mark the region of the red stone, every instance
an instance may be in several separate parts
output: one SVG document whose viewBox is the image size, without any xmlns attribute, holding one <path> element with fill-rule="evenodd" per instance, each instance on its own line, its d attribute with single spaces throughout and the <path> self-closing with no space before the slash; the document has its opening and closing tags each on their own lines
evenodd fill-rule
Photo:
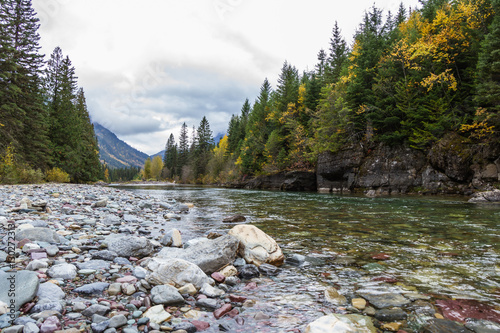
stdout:
<svg viewBox="0 0 500 333">
<path fill-rule="evenodd" d="M 376 254 L 372 254 L 371 258 L 377 260 L 388 260 L 390 257 L 391 256 L 385 253 L 378 253 Z"/>
<path fill-rule="evenodd" d="M 437 300 L 436 304 L 440 309 L 443 316 L 447 319 L 457 321 L 464 323 L 467 318 L 482 319 L 500 323 L 500 312 L 496 311 L 492 306 L 473 300 L 458 299 L 456 300 Z"/>
<path fill-rule="evenodd" d="M 222 274 L 218 272 L 215 272 L 211 274 L 211 277 L 216 281 L 220 283 L 221 283 L 225 281 L 225 276 Z"/>
<path fill-rule="evenodd" d="M 26 238 L 25 238 L 21 240 L 20 240 L 17 245 L 17 249 L 18 248 L 22 249 L 26 244 L 31 243 L 31 240 Z"/>
<path fill-rule="evenodd" d="M 133 300 L 128 303 L 132 304 L 138 308 L 142 306 L 142 304 L 143 306 L 142 301 L 135 299 L 137 300 Z"/>
<path fill-rule="evenodd" d="M 203 294 L 199 294 L 196 298 L 197 300 L 209 298 L 207 296 Z"/>
<path fill-rule="evenodd" d="M 226 314 L 231 311 L 232 307 L 231 304 L 227 303 L 225 304 L 213 312 L 215 318 L 218 319 L 225 315 Z"/>
<path fill-rule="evenodd" d="M 24 304 L 20 309 L 20 312 L 23 313 L 29 313 L 30 310 L 31 312 L 31 310 L 35 305 L 35 303 L 28 303 Z"/>
<path fill-rule="evenodd" d="M 135 261 L 133 262 L 140 260 L 138 258 L 134 257 L 129 257 L 129 261 Z"/>
<path fill-rule="evenodd" d="M 250 282 L 242 289 L 247 290 L 252 290 L 257 289 L 257 284 L 254 282 Z"/>
<path fill-rule="evenodd" d="M 232 303 L 233 302 L 238 303 L 243 303 L 246 299 L 247 301 L 247 297 L 243 296 L 236 295 L 232 294 L 230 294 L 229 297 Z"/>
<path fill-rule="evenodd" d="M 211 325 L 207 322 L 195 320 L 191 321 L 191 323 L 196 327 L 197 331 L 203 331 L 209 328 L 210 326 Z"/>
<path fill-rule="evenodd" d="M 237 308 L 233 308 L 232 310 L 227 313 L 227 317 L 228 316 L 232 318 L 233 318 L 239 315 L 239 310 Z"/>
</svg>

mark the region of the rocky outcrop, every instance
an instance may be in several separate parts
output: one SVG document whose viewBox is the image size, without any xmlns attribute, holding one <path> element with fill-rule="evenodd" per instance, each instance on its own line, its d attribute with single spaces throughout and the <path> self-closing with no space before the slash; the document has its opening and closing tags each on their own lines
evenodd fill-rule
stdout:
<svg viewBox="0 0 500 333">
<path fill-rule="evenodd" d="M 314 172 L 298 171 L 294 171 L 290 172 L 282 172 L 271 175 L 259 177 L 253 179 L 247 182 L 244 186 L 245 188 L 254 189 L 269 189 L 273 190 L 296 191 L 316 191 L 316 175 Z"/>
<path fill-rule="evenodd" d="M 500 203 L 500 190 L 493 190 L 491 191 L 481 192 L 474 194 L 472 198 L 468 202 L 475 203 Z"/>
<path fill-rule="evenodd" d="M 325 152 L 319 156 L 317 170 L 317 187 L 320 192 L 343 192 L 364 191 L 374 195 L 381 194 L 416 192 L 433 193 L 468 194 L 476 190 L 490 189 L 492 185 L 500 180 L 500 148 L 494 145 L 488 146 L 473 145 L 464 143 L 464 139 L 456 134 L 451 133 L 436 143 L 427 151 L 402 146 L 392 147 L 382 144 L 374 144 L 369 147 L 358 145 L 348 147 L 335 153 Z"/>
</svg>

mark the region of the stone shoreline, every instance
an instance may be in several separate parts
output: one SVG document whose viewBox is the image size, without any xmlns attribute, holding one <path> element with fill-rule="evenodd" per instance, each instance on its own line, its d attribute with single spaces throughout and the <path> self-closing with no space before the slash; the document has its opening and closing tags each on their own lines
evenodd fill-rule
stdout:
<svg viewBox="0 0 500 333">
<path fill-rule="evenodd" d="M 350 329 L 356 332 L 494 332 L 500 330 L 500 314 L 486 307 L 481 309 L 482 316 L 472 320 L 466 318 L 472 313 L 464 311 L 461 317 L 449 318 L 446 308 L 461 313 L 453 307 L 468 309 L 468 303 L 443 302 L 439 305 L 446 320 L 429 301 L 429 296 L 417 293 L 403 295 L 383 286 L 378 290 L 360 290 L 356 296 L 340 295 L 333 286 L 326 287 L 321 300 L 330 315 L 311 318 L 310 323 L 300 323 L 290 317 L 280 316 L 278 326 L 274 314 L 259 310 L 259 300 L 248 296 L 252 291 L 281 273 L 279 267 L 285 259 L 278 244 L 265 233 L 249 224 L 234 225 L 227 234 L 211 233 L 202 238 L 184 239 L 178 229 L 162 230 L 163 223 L 168 220 L 179 221 L 192 208 L 192 204 L 139 196 L 131 192 L 102 186 L 45 184 L 34 185 L 0 186 L 0 270 L 0 328 L 5 332 L 108 332 L 216 332 L 346 332 Z M 408 326 L 408 317 L 417 313 L 428 319 L 418 328 Z M 288 264 L 301 265 L 306 259 L 298 254 L 286 258 Z M 235 216 L 235 222 L 243 220 L 241 216 Z"/>
</svg>

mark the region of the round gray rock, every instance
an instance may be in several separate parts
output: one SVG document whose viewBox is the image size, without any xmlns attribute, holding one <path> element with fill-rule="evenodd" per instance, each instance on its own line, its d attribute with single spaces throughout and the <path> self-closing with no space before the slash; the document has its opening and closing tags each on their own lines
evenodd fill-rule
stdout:
<svg viewBox="0 0 500 333">
<path fill-rule="evenodd" d="M 176 288 L 170 285 L 159 285 L 151 288 L 151 296 L 154 303 L 159 304 L 164 304 L 168 305 L 184 303 L 184 299 L 181 295 Z"/>
</svg>

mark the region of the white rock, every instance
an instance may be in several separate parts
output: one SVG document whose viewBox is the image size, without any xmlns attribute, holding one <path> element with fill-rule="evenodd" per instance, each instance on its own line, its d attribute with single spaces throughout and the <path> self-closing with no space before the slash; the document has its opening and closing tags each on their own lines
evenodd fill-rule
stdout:
<svg viewBox="0 0 500 333">
<path fill-rule="evenodd" d="M 163 323 L 161 322 L 168 321 L 172 317 L 169 313 L 165 311 L 163 305 L 160 304 L 152 307 L 147 310 L 143 315 L 143 317 L 145 317 L 149 318 L 150 322 L 152 322 L 158 324 Z"/>
<path fill-rule="evenodd" d="M 277 266 L 281 265 L 285 259 L 281 249 L 278 245 L 275 240 L 258 228 L 252 225 L 244 224 L 246 225 L 237 225 L 230 230 L 228 234 L 240 239 L 239 254 L 245 259 L 247 263 L 253 264 L 259 266 L 263 263 L 268 263 Z"/>
</svg>

